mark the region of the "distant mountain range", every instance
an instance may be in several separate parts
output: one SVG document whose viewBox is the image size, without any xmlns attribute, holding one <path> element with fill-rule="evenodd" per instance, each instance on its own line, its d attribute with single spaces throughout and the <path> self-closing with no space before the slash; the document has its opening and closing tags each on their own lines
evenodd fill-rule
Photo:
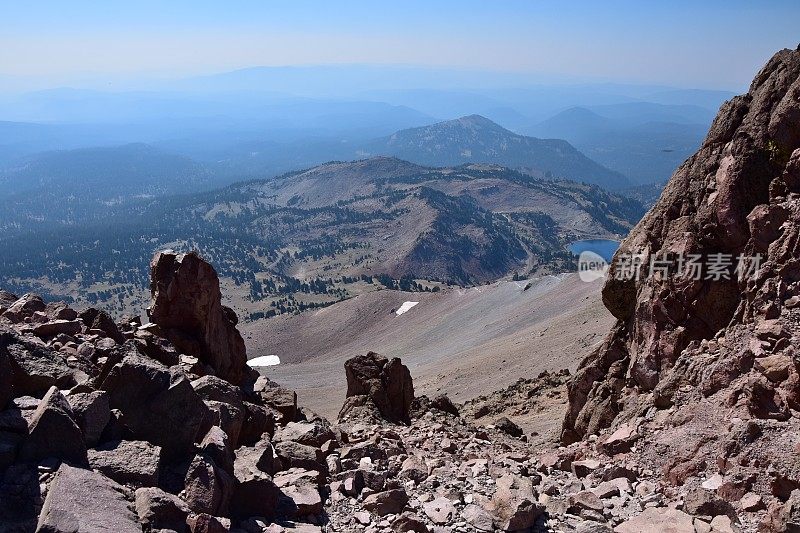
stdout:
<svg viewBox="0 0 800 533">
<path fill-rule="evenodd" d="M 105 301 L 120 311 L 129 310 L 145 286 L 147 258 L 158 248 L 199 249 L 233 286 L 241 312 L 263 314 L 279 305 L 286 310 L 338 299 L 366 290 L 363 283 L 396 283 L 402 279 L 464 284 L 480 283 L 516 273 L 560 271 L 571 267 L 572 258 L 565 245 L 581 237 L 616 237 L 626 233 L 643 213 L 641 205 L 588 184 L 542 179 L 503 167 L 473 164 L 447 168 L 429 168 L 394 158 L 380 157 L 353 162 L 331 163 L 267 180 L 256 180 L 191 195 L 146 199 L 120 204 L 102 220 L 60 228 L 46 224 L 0 238 L 0 244 L 7 252 L 0 260 L 3 286 Z"/>
<path fill-rule="evenodd" d="M 470 163 L 494 164 L 516 169 L 536 177 L 558 178 L 599 185 L 610 190 L 618 190 L 631 185 L 625 177 L 592 161 L 565 141 L 537 139 L 518 135 L 481 116 L 474 115 L 427 126 L 401 130 L 389 136 L 359 143 L 345 143 L 326 140 L 311 140 L 283 143 L 268 141 L 257 143 L 241 143 L 205 152 L 195 146 L 186 151 L 195 158 L 143 144 L 46 152 L 20 158 L 0 169 L 0 227 L 28 223 L 73 223 L 106 217 L 108 210 L 102 207 L 129 201 L 137 197 L 188 194 L 226 185 L 237 180 L 273 175 L 333 160 L 356 160 L 376 155 L 393 156 L 426 166 L 447 167 Z M 35 134 L 36 128 L 6 123 L 8 129 Z"/>
<path fill-rule="evenodd" d="M 287 143 L 273 142 L 248 142 L 230 146 L 203 154 L 191 150 L 182 152 L 188 155 L 203 158 L 225 173 L 252 176 L 280 173 L 333 160 L 346 161 L 375 156 L 392 156 L 423 165 L 443 167 L 471 163 L 497 164 L 530 173 L 535 176 L 566 179 L 600 185 L 610 190 L 619 190 L 632 185 L 626 177 L 593 161 L 565 141 L 554 139 L 540 139 L 518 135 L 479 115 L 472 115 L 457 119 L 398 131 L 389 136 L 359 141 L 309 139 Z"/>
<path fill-rule="evenodd" d="M 690 105 L 668 105 L 640 102 L 612 105 L 569 108 L 534 126 L 526 129 L 528 133 L 538 136 L 565 139 L 589 157 L 607 167 L 623 174 L 637 185 L 665 182 L 675 169 L 698 148 L 709 127 L 715 113 L 707 108 Z"/>
</svg>

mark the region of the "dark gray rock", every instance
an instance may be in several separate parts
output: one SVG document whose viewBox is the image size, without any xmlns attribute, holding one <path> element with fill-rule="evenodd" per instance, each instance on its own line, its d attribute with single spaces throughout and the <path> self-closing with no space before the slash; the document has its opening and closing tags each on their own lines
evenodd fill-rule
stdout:
<svg viewBox="0 0 800 533">
<path fill-rule="evenodd" d="M 265 434 L 272 436 L 275 430 L 275 421 L 281 417 L 280 413 L 269 408 L 253 403 L 245 401 L 243 404 L 245 411 L 245 418 L 240 433 L 238 445 L 251 445 L 259 441 Z"/>
<path fill-rule="evenodd" d="M 33 416 L 29 425 L 29 434 L 22 444 L 19 454 L 19 460 L 35 462 L 47 458 L 56 458 L 82 465 L 87 464 L 87 451 L 82 432 L 74 420 L 70 405 L 57 388 L 52 387 L 41 401 Z"/>
<path fill-rule="evenodd" d="M 178 497 L 155 487 L 138 488 L 135 493 L 135 509 L 141 523 L 146 530 L 158 530 L 165 529 L 183 533 L 189 530 L 186 521 L 190 511 L 189 507 Z"/>
<path fill-rule="evenodd" d="M 124 495 L 124 488 L 101 474 L 63 464 L 59 469 L 50 487 L 42 509 L 37 527 L 37 533 L 107 533 L 111 531 L 118 533 L 141 533 L 141 528 Z"/>
<path fill-rule="evenodd" d="M 142 486 L 154 486 L 158 484 L 161 458 L 161 448 L 145 441 L 118 441 L 104 444 L 96 449 L 88 451 L 88 458 L 90 466 L 118 483 Z"/>
<path fill-rule="evenodd" d="M 139 356 L 129 354 L 111 369 L 101 386 L 109 395 L 110 407 L 122 412 L 124 424 L 136 438 L 161 446 L 167 457 L 181 456 L 191 449 L 194 442 L 204 435 L 198 435 L 207 415 L 207 409 L 179 367 L 167 368 L 155 361 Z"/>
<path fill-rule="evenodd" d="M 0 354 L 4 354 L 10 364 L 13 375 L 14 396 L 31 395 L 40 396 L 54 385 L 62 389 L 68 389 L 76 384 L 73 370 L 68 366 L 58 353 L 47 347 L 39 341 L 30 340 L 10 332 L 0 332 Z"/>
<path fill-rule="evenodd" d="M 93 447 L 98 443 L 103 431 L 111 418 L 111 414 L 108 394 L 104 391 L 94 391 L 92 392 L 68 394 L 67 399 L 71 406 L 77 423 L 83 432 L 85 441 L 88 447 Z"/>
<path fill-rule="evenodd" d="M 512 421 L 506 417 L 501 417 L 500 419 L 496 420 L 494 424 L 497 429 L 513 437 L 518 438 L 522 437 L 524 434 L 523 430 L 516 424 Z"/>
<path fill-rule="evenodd" d="M 10 358 L 7 352 L 1 349 L 0 350 L 0 411 L 4 410 L 9 402 L 14 396 L 14 383 Z"/>
</svg>

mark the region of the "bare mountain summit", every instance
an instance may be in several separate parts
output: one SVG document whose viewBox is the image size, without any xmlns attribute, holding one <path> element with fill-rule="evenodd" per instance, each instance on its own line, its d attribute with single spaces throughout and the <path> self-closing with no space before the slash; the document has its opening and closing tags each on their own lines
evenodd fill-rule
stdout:
<svg viewBox="0 0 800 533">
<path fill-rule="evenodd" d="M 399 131 L 388 137 L 374 141 L 364 147 L 364 151 L 377 155 L 389 155 L 427 166 L 452 166 L 468 163 L 496 164 L 524 171 L 539 177 L 553 177 L 595 184 L 610 190 L 618 190 L 631 185 L 626 177 L 601 165 L 590 159 L 566 141 L 558 139 L 541 139 L 516 134 L 479 115 L 471 115 L 457 119 Z"/>
</svg>

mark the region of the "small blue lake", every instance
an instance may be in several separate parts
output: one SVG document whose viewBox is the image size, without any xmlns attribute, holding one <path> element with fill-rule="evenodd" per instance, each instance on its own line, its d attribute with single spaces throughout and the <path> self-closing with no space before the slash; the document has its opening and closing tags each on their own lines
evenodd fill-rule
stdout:
<svg viewBox="0 0 800 533">
<path fill-rule="evenodd" d="M 608 262 L 610 262 L 614 254 L 620 245 L 620 241 L 605 239 L 589 239 L 575 241 L 568 245 L 568 249 L 575 255 L 579 255 L 583 252 L 588 251 L 594 252 L 602 257 Z"/>
</svg>

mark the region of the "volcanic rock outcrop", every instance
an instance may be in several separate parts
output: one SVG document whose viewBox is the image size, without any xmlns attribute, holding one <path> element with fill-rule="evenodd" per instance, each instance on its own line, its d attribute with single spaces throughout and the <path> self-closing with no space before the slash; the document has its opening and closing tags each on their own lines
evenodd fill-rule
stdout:
<svg viewBox="0 0 800 533">
<path fill-rule="evenodd" d="M 762 531 L 792 530 L 792 490 L 800 488 L 798 410 L 800 406 L 800 294 L 800 49 L 779 51 L 756 76 L 747 94 L 724 103 L 700 150 L 676 171 L 658 202 L 622 243 L 613 261 L 603 293 L 604 304 L 619 320 L 602 345 L 582 364 L 569 387 L 569 404 L 561 439 L 566 445 L 599 433 L 596 449 L 608 455 L 631 452 L 662 473 L 669 492 L 679 487 L 689 512 L 710 515 L 729 515 L 746 530 L 761 521 Z M 638 257 L 643 266 L 637 275 L 629 275 L 631 259 Z M 701 273 L 687 268 L 689 261 L 701 264 Z"/>
<path fill-rule="evenodd" d="M 399 358 L 388 359 L 371 351 L 365 355 L 352 358 L 344 363 L 347 380 L 347 399 L 340 412 L 339 419 L 345 419 L 355 411 L 378 411 L 379 417 L 394 422 L 409 423 L 410 410 L 414 395 L 413 383 L 408 368 L 402 364 Z"/>
<path fill-rule="evenodd" d="M 246 351 L 243 339 L 236 328 L 237 318 L 232 310 L 222 305 L 218 276 L 212 267 L 195 253 L 178 254 L 168 251 L 156 254 L 151 263 L 151 286 L 152 304 L 148 310 L 149 319 L 161 328 L 164 335 L 180 352 L 193 354 L 203 362 L 211 366 L 217 376 L 234 384 L 240 384 L 248 375 L 246 363 Z"/>
<path fill-rule="evenodd" d="M 94 308 L 78 312 L 63 304 L 46 304 L 37 296 L 0 293 L 0 509 L 0 532 L 170 531 L 200 533 L 223 532 L 235 527 L 250 531 L 321 531 L 317 525 L 326 522 L 321 491 L 328 476 L 326 457 L 339 446 L 327 422 L 296 406 L 296 396 L 266 379 L 253 379 L 233 314 L 221 305 L 218 278 L 212 267 L 195 254 L 160 253 L 153 259 L 153 318 L 158 325 L 138 326 L 137 320 L 115 324 L 107 314 Z"/>
</svg>

